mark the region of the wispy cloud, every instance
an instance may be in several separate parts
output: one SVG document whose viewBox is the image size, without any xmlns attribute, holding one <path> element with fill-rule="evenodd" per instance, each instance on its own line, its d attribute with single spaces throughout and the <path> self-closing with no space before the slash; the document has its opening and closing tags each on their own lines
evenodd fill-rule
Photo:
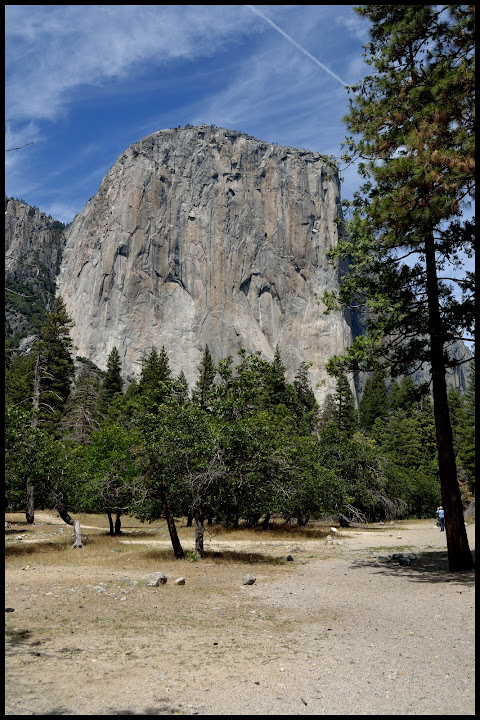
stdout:
<svg viewBox="0 0 480 720">
<path fill-rule="evenodd" d="M 240 37 L 242 29 L 255 32 L 254 23 L 235 6 L 118 6 L 71 6 L 29 6 L 27 14 L 24 6 L 7 6 L 6 19 L 7 71 L 6 100 L 7 116 L 16 120 L 36 118 L 55 119 L 69 100 L 69 91 L 79 86 L 100 84 L 112 78 L 124 76 L 148 61 L 163 64 L 176 60 L 210 56 L 228 43 L 235 43 Z"/>
</svg>

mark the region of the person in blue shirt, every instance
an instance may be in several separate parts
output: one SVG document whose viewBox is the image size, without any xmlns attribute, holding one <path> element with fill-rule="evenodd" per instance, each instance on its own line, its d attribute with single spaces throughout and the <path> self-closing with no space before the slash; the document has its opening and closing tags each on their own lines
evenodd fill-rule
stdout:
<svg viewBox="0 0 480 720">
<path fill-rule="evenodd" d="M 440 528 L 441 531 L 444 531 L 444 510 L 442 506 L 441 506 L 437 508 L 437 512 Z"/>
</svg>

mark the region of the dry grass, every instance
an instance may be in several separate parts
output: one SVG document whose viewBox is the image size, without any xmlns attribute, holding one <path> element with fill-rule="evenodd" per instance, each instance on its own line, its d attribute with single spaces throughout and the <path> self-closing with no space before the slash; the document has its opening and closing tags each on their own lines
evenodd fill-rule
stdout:
<svg viewBox="0 0 480 720">
<path fill-rule="evenodd" d="M 89 514 L 74 515 L 81 523 L 84 546 L 81 550 L 72 551 L 72 528 L 59 521 L 54 512 L 39 511 L 34 526 L 26 524 L 24 513 L 6 513 L 5 520 L 11 525 L 6 530 L 5 556 L 7 567 L 20 561 L 70 567 L 108 567 L 112 569 L 142 568 L 146 572 L 157 569 L 159 562 L 177 567 L 179 563 L 175 560 L 165 520 L 159 520 L 151 524 L 143 524 L 134 518 L 128 517 L 122 518 L 122 535 L 113 537 L 108 534 L 109 527 L 107 517 L 103 515 Z M 277 519 L 266 532 L 259 527 L 253 528 L 241 527 L 237 529 L 227 528 L 219 524 L 205 525 L 205 555 L 201 562 L 216 565 L 240 564 L 249 565 L 285 565 L 286 544 L 293 546 L 302 541 L 323 539 L 330 531 L 329 527 L 313 524 L 305 528 L 287 524 Z M 185 517 L 177 520 L 177 530 L 184 549 L 187 554 L 194 552 L 194 527 L 187 527 Z"/>
</svg>

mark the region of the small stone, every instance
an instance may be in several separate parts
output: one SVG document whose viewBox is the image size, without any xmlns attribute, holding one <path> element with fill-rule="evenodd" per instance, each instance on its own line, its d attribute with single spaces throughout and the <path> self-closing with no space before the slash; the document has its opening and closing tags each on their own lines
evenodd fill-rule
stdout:
<svg viewBox="0 0 480 720">
<path fill-rule="evenodd" d="M 286 557 L 286 560 L 289 561 L 293 561 L 293 556 L 290 554 L 289 553 Z"/>
<path fill-rule="evenodd" d="M 176 585 L 185 585 L 185 578 L 183 577 L 179 577 L 181 578 L 178 578 L 174 581 Z"/>
<path fill-rule="evenodd" d="M 145 577 L 148 586 L 152 587 L 156 587 L 162 584 L 167 584 L 167 577 L 161 572 L 156 572 L 150 574 Z"/>
<path fill-rule="evenodd" d="M 411 561 L 409 557 L 407 557 L 403 556 L 399 558 L 399 563 L 402 565 L 407 566 L 411 564 Z"/>
<path fill-rule="evenodd" d="M 14 608 L 6 607 L 5 610 L 5 612 L 14 612 Z"/>
<path fill-rule="evenodd" d="M 256 579 L 256 577 L 255 576 L 251 574 L 246 574 L 242 579 L 242 584 L 245 585 L 252 585 L 255 583 Z"/>
<path fill-rule="evenodd" d="M 397 539 L 402 539 L 402 535 L 398 534 L 397 537 Z"/>
</svg>

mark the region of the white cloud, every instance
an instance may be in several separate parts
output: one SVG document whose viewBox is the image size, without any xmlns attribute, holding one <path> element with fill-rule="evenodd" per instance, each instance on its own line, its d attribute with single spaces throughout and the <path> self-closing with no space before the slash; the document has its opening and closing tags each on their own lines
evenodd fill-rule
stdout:
<svg viewBox="0 0 480 720">
<path fill-rule="evenodd" d="M 18 120 L 28 118 L 57 118 L 68 98 L 68 91 L 78 86 L 99 84 L 111 78 L 124 76 L 142 64 L 153 61 L 163 63 L 173 60 L 210 56 L 226 44 L 238 40 L 243 30 L 256 33 L 255 20 L 240 6 L 91 6 L 7 6 L 6 21 L 6 105 L 8 117 Z"/>
<path fill-rule="evenodd" d="M 365 18 L 358 15 L 352 11 L 353 6 L 339 6 L 345 10 L 337 17 L 336 22 L 343 26 L 348 32 L 352 36 L 363 44 L 367 43 L 369 36 L 369 30 L 371 23 Z"/>
</svg>

